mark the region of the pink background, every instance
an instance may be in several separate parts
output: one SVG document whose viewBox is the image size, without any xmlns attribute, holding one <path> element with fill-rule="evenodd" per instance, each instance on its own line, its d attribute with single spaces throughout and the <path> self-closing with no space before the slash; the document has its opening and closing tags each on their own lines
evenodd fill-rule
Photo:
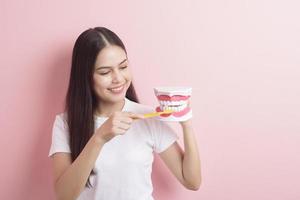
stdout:
<svg viewBox="0 0 300 200">
<path fill-rule="evenodd" d="M 300 199 L 300 125 L 299 121 L 300 101 L 300 26 L 299 1 L 260 0 L 202 1 L 195 0 L 177 1 L 172 0 L 156 1 L 137 0 L 121 1 L 45 1 L 17 1 L 1 0 L 0 11 L 1 28 L 0 33 L 1 55 L 0 80 L 1 97 L 0 108 L 1 136 L 0 145 L 1 158 L 0 199 L 11 199 L 50 200 L 55 198 L 52 185 L 51 162 L 47 156 L 51 139 L 51 131 L 55 114 L 62 111 L 69 76 L 71 51 L 76 38 L 84 30 L 90 27 L 105 26 L 116 32 L 123 40 L 127 47 L 137 90 L 142 103 L 154 106 L 157 104 L 152 88 L 156 86 L 193 86 L 192 106 L 194 113 L 194 123 L 201 155 L 203 183 L 199 191 L 188 191 L 179 184 L 158 158 L 155 163 L 153 175 L 154 183 L 154 196 L 159 200 L 203 199 L 208 200 L 293 200 Z M 173 124 L 174 128 L 178 128 L 177 124 Z"/>
</svg>

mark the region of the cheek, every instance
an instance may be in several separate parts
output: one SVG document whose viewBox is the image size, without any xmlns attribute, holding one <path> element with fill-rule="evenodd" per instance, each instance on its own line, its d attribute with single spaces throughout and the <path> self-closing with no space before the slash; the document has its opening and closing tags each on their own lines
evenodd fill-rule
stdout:
<svg viewBox="0 0 300 200">
<path fill-rule="evenodd" d="M 130 71 L 131 70 L 126 70 L 128 71 L 124 72 L 124 76 L 127 80 L 131 80 L 132 79 L 132 75 Z"/>
<path fill-rule="evenodd" d="M 103 89 L 104 89 L 108 87 L 109 87 L 111 81 L 109 77 L 103 77 L 105 76 L 100 77 L 100 75 L 95 75 L 94 78 L 94 86 L 96 90 Z"/>
</svg>

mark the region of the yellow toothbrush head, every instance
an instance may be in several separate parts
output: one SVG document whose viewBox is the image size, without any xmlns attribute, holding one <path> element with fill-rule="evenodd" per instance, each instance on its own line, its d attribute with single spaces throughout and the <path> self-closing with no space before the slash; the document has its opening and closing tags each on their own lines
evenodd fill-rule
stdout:
<svg viewBox="0 0 300 200">
<path fill-rule="evenodd" d="M 144 114 L 144 117 L 147 118 L 151 117 L 160 116 L 162 114 L 169 114 L 175 111 L 171 110 L 164 110 L 166 111 L 156 112 Z"/>
<path fill-rule="evenodd" d="M 160 113 L 162 114 L 169 114 L 175 111 L 172 110 L 165 110 Z"/>
</svg>

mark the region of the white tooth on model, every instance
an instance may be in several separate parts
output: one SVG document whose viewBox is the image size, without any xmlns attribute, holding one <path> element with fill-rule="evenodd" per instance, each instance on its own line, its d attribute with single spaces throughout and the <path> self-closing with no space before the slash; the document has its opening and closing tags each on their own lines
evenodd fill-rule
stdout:
<svg viewBox="0 0 300 200">
<path fill-rule="evenodd" d="M 181 106 L 181 110 L 182 110 L 187 106 L 183 105 Z"/>
<path fill-rule="evenodd" d="M 178 102 L 174 101 L 173 100 L 172 105 L 176 106 L 177 104 L 178 106 Z"/>
<path fill-rule="evenodd" d="M 178 112 L 182 110 L 182 108 L 181 110 L 182 106 L 178 106 L 178 108 L 177 106 Z"/>
<path fill-rule="evenodd" d="M 181 104 L 178 108 L 178 111 L 181 111 L 182 110 L 182 106 Z"/>
<path fill-rule="evenodd" d="M 171 101 L 163 100 L 159 100 L 160 105 L 160 109 L 163 111 L 166 110 L 172 110 L 176 112 L 179 112 L 183 110 L 187 107 L 187 102 L 188 102 L 187 100 Z"/>
</svg>

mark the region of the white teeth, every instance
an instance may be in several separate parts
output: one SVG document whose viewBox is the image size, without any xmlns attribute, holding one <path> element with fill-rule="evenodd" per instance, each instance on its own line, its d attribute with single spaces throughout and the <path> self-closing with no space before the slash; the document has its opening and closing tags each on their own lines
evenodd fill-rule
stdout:
<svg viewBox="0 0 300 200">
<path fill-rule="evenodd" d="M 122 90 L 124 86 L 120 86 L 122 87 L 115 88 L 109 89 L 114 92 L 118 92 Z"/>
<path fill-rule="evenodd" d="M 180 101 L 160 101 L 159 100 L 160 104 L 165 105 L 170 105 L 177 106 L 182 105 L 187 103 L 187 101 L 182 100 Z"/>
<path fill-rule="evenodd" d="M 186 104 L 182 104 L 184 105 L 176 106 L 172 106 L 164 105 L 160 105 L 160 109 L 163 110 L 172 110 L 176 112 L 179 112 L 185 109 L 187 106 Z"/>
<path fill-rule="evenodd" d="M 187 107 L 187 101 L 185 100 L 182 100 L 178 101 L 159 101 L 160 105 L 160 109 L 163 110 L 172 110 L 176 112 L 177 112 L 181 111 Z"/>
</svg>

